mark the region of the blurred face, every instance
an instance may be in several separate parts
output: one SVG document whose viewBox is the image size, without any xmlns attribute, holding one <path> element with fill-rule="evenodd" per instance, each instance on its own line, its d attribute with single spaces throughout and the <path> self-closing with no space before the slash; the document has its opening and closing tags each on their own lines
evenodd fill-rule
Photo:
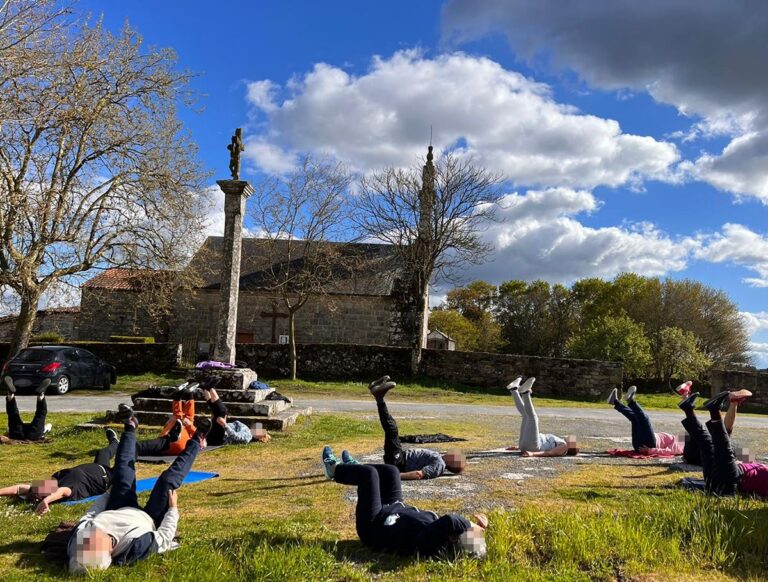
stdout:
<svg viewBox="0 0 768 582">
<path fill-rule="evenodd" d="M 267 434 L 266 430 L 261 423 L 257 423 L 254 428 L 250 429 L 252 434 L 255 439 L 263 439 Z"/>
<path fill-rule="evenodd" d="M 474 557 L 481 558 L 485 556 L 487 550 L 485 538 L 483 529 L 477 526 L 474 526 L 460 535 L 459 540 L 459 546 L 462 552 Z"/>
<path fill-rule="evenodd" d="M 568 435 L 566 438 L 566 444 L 568 449 L 567 452 L 568 455 L 574 455 L 578 454 L 579 448 L 578 450 L 578 445 L 577 440 L 575 435 Z"/>
<path fill-rule="evenodd" d="M 40 501 L 57 490 L 58 486 L 57 480 L 53 479 L 46 479 L 44 480 L 39 480 L 33 481 L 30 485 L 30 494 L 31 500 Z"/>
<path fill-rule="evenodd" d="M 754 459 L 749 449 L 745 447 L 745 448 L 738 447 L 734 449 L 734 453 L 739 462 L 746 463 L 751 463 Z"/>
<path fill-rule="evenodd" d="M 448 452 L 442 456 L 448 470 L 454 473 L 460 473 L 465 470 L 467 463 L 465 456 L 460 450 L 455 449 Z"/>
<path fill-rule="evenodd" d="M 83 569 L 107 569 L 111 563 L 112 539 L 109 535 L 97 528 L 87 528 L 77 532 L 77 550 L 76 560 L 79 566 Z"/>
</svg>

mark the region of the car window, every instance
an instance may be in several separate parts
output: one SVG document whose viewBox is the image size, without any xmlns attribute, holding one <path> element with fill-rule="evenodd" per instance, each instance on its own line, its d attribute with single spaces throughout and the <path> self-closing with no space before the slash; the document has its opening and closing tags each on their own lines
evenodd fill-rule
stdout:
<svg viewBox="0 0 768 582">
<path fill-rule="evenodd" d="M 82 360 L 88 363 L 92 364 L 97 362 L 97 358 L 92 354 L 89 352 L 81 350 L 78 351 L 78 352 Z"/>
<path fill-rule="evenodd" d="M 54 356 L 52 352 L 40 349 L 23 349 L 14 359 L 15 361 L 26 362 L 47 362 L 53 359 Z"/>
<path fill-rule="evenodd" d="M 73 361 L 80 361 L 80 357 L 76 350 L 65 350 L 64 355 L 68 360 Z"/>
</svg>

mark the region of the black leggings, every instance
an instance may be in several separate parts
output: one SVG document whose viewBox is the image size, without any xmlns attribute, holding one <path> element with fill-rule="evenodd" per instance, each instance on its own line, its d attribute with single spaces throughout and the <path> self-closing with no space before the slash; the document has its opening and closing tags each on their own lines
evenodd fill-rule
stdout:
<svg viewBox="0 0 768 582">
<path fill-rule="evenodd" d="M 373 522 L 384 506 L 403 500 L 399 469 L 389 464 L 364 465 L 354 464 L 341 464 L 336 467 L 334 479 L 338 483 L 357 486 L 358 498 L 356 509 L 356 529 L 361 542 L 366 545 L 375 545 L 377 540 L 376 529 Z"/>
<path fill-rule="evenodd" d="M 213 402 L 209 401 L 208 403 L 211 409 L 212 415 L 212 426 L 206 437 L 207 443 L 212 446 L 219 446 L 224 444 L 226 433 L 224 429 L 216 420 L 218 418 L 225 418 L 227 415 L 227 409 L 224 403 L 220 399 Z"/>
<path fill-rule="evenodd" d="M 380 422 L 384 432 L 384 462 L 389 465 L 393 465 L 402 471 L 405 463 L 405 458 L 403 448 L 399 439 L 399 432 L 397 424 L 395 420 L 390 414 L 383 398 L 377 398 L 377 405 Z"/>
<path fill-rule="evenodd" d="M 22 440 L 41 440 L 44 435 L 44 429 L 47 413 L 47 402 L 45 398 L 37 398 L 36 411 L 32 421 L 29 423 L 24 423 L 21 418 L 15 396 L 14 398 L 6 399 L 6 409 L 8 420 L 8 434 L 11 439 Z"/>
<path fill-rule="evenodd" d="M 731 495 L 735 493 L 741 478 L 741 471 L 732 448 L 727 432 L 722 421 L 709 420 L 706 424 L 706 431 L 696 417 L 686 417 L 682 422 L 692 441 L 698 446 L 707 490 L 718 495 Z"/>
</svg>

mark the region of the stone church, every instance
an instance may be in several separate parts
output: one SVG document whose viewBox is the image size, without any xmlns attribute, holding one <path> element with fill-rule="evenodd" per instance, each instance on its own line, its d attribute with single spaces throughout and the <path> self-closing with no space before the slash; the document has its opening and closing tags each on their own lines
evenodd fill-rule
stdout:
<svg viewBox="0 0 768 582">
<path fill-rule="evenodd" d="M 110 269 L 89 280 L 82 286 L 79 338 L 85 340 L 107 340 L 112 336 L 152 336 L 157 341 L 170 341 L 182 344 L 185 360 L 212 355 L 216 334 L 223 245 L 223 237 L 209 237 L 191 260 L 190 269 L 196 279 L 191 287 L 174 292 L 172 309 L 161 317 L 151 314 L 146 303 L 139 299 L 149 279 L 163 275 L 158 272 L 121 269 Z M 399 332 L 402 307 L 401 292 L 403 271 L 391 245 L 332 242 L 343 249 L 343 253 L 354 253 L 358 267 L 340 270 L 324 294 L 312 297 L 295 315 L 296 343 L 336 343 L 390 345 L 406 345 Z M 274 257 L 288 252 L 287 241 L 277 241 L 285 248 L 270 246 L 265 239 L 243 238 L 242 243 L 241 269 L 237 324 L 237 343 L 287 343 L 288 327 L 287 312 L 278 292 L 271 288 L 269 274 L 275 268 Z M 291 254 L 291 261 L 300 261 L 294 245 Z"/>
</svg>

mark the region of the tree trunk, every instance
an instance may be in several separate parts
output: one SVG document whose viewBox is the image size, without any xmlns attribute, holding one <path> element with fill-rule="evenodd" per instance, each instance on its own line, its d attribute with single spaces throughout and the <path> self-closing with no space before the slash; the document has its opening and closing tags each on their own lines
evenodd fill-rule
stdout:
<svg viewBox="0 0 768 582">
<path fill-rule="evenodd" d="M 293 310 L 289 310 L 288 315 L 289 337 L 290 367 L 290 380 L 297 380 L 297 355 L 295 337 L 295 313 Z"/>
<path fill-rule="evenodd" d="M 34 289 L 34 291 L 25 291 L 22 295 L 19 317 L 18 317 L 14 334 L 8 353 L 8 359 L 12 358 L 18 351 L 28 346 L 32 333 L 33 326 L 35 321 L 41 292 Z"/>
</svg>

